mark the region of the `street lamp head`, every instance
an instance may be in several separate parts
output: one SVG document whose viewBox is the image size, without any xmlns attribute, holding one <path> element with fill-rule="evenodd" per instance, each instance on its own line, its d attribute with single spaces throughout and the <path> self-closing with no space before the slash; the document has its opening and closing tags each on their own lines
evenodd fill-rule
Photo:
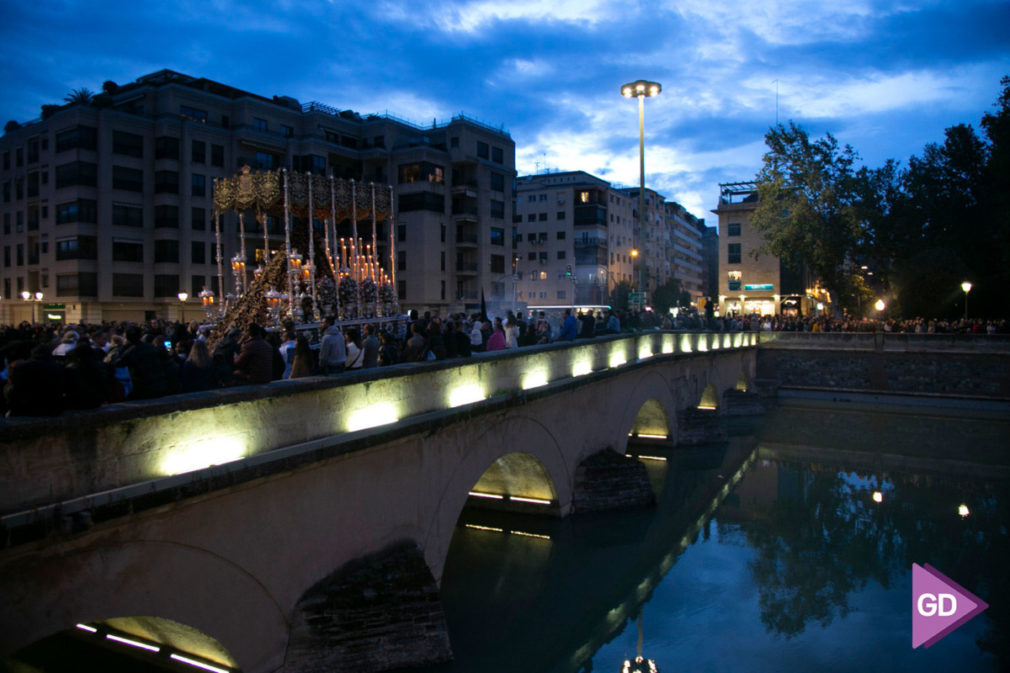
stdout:
<svg viewBox="0 0 1010 673">
<path fill-rule="evenodd" d="M 969 293 L 972 288 L 972 283 L 966 280 L 967 281 L 962 282 L 961 287 L 961 288 L 965 294 Z"/>
<path fill-rule="evenodd" d="M 640 80 L 622 85 L 621 92 L 624 97 L 652 97 L 656 96 L 661 92 L 662 88 L 660 83 L 646 80 Z"/>
<path fill-rule="evenodd" d="M 178 299 L 182 302 L 186 302 L 189 296 L 187 292 L 179 292 L 177 296 L 178 296 Z"/>
<path fill-rule="evenodd" d="M 37 291 L 34 295 L 36 301 L 40 301 L 42 300 L 44 295 L 42 291 Z"/>
<path fill-rule="evenodd" d="M 21 292 L 21 296 L 23 300 L 27 301 L 32 297 L 31 292 L 30 292 L 26 290 Z"/>
<path fill-rule="evenodd" d="M 639 255 L 639 251 L 636 249 L 632 249 L 630 252 L 631 257 L 635 258 L 636 257 Z"/>
<path fill-rule="evenodd" d="M 885 303 L 882 299 L 878 299 L 875 303 L 874 306 L 877 311 L 883 311 L 885 307 Z"/>
</svg>

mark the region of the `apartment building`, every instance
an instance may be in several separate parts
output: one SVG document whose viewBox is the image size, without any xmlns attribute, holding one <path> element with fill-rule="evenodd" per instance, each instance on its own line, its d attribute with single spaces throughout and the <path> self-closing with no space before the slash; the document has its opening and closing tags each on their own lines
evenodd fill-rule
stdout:
<svg viewBox="0 0 1010 673">
<path fill-rule="evenodd" d="M 704 296 L 705 262 L 702 237 L 705 229 L 704 220 L 696 217 L 678 203 L 667 201 L 665 205 L 668 239 L 666 254 L 667 258 L 671 263 L 672 277 L 680 282 L 682 289 L 691 296 L 693 305 L 697 303 L 697 299 Z"/>
<path fill-rule="evenodd" d="M 401 304 L 422 309 L 472 310 L 479 306 L 480 289 L 504 272 L 509 251 L 504 232 L 512 216 L 515 145 L 508 133 L 459 115 L 446 123 L 423 128 L 388 115 L 364 115 L 315 102 L 301 103 L 287 96 L 265 97 L 205 79 L 163 69 L 120 87 L 108 81 L 100 94 L 75 104 L 43 106 L 42 118 L 25 123 L 9 122 L 0 141 L 0 171 L 3 263 L 0 269 L 0 322 L 9 323 L 37 317 L 65 321 L 142 320 L 157 317 L 190 319 L 203 315 L 196 301 L 180 302 L 180 291 L 195 297 L 205 286 L 217 291 L 217 249 L 214 243 L 212 190 L 214 178 L 232 175 L 246 165 L 259 170 L 286 168 L 393 186 L 396 197 L 396 265 Z M 224 215 L 221 258 L 231 260 L 239 250 L 237 216 Z M 252 270 L 262 255 L 263 230 L 247 218 L 247 269 Z M 266 226 L 272 250 L 283 246 L 283 223 L 272 219 Z M 388 258 L 388 231 L 381 222 L 377 240 L 381 257 Z M 230 270 L 226 270 L 225 288 L 235 288 Z M 348 221 L 337 230 L 349 236 Z"/>
<path fill-rule="evenodd" d="M 514 283 L 515 300 L 529 306 L 606 304 L 615 284 L 624 281 L 634 282 L 634 232 L 632 200 L 608 182 L 582 171 L 571 171 L 519 177 L 517 181 L 515 212 L 513 224 L 515 274 L 503 276 L 496 290 L 503 294 L 508 283 Z"/>
<path fill-rule="evenodd" d="M 763 244 L 763 235 L 750 225 L 750 216 L 757 207 L 758 195 L 756 184 L 752 182 L 720 183 L 720 195 L 718 207 L 713 211 L 719 218 L 718 248 L 719 252 L 718 299 L 723 315 L 756 313 L 762 315 L 791 314 L 808 314 L 817 301 L 812 291 L 808 292 L 803 272 L 792 270 L 775 255 L 758 252 Z"/>
</svg>

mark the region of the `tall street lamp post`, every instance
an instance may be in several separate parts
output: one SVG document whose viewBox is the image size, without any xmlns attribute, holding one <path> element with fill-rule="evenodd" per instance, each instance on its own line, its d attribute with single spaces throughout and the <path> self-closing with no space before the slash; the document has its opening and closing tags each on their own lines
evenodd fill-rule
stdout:
<svg viewBox="0 0 1010 673">
<path fill-rule="evenodd" d="M 645 185 L 644 140 L 644 98 L 656 96 L 661 92 L 661 85 L 657 82 L 639 80 L 622 85 L 621 90 L 622 95 L 627 98 L 634 97 L 638 99 L 639 118 L 640 152 L 640 185 L 638 211 L 638 237 L 643 251 L 645 234 L 644 223 L 645 214 L 644 209 L 645 197 L 644 193 Z M 639 283 L 638 292 L 645 293 L 644 272 L 645 258 L 639 259 Z"/>
<path fill-rule="evenodd" d="M 967 280 L 961 283 L 961 288 L 965 294 L 964 311 L 964 319 L 967 320 L 968 316 L 968 294 L 972 288 L 972 284 Z"/>
</svg>

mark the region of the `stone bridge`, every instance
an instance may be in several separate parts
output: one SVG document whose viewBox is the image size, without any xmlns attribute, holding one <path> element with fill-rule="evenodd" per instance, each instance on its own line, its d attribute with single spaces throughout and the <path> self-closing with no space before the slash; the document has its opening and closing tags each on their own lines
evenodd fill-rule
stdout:
<svg viewBox="0 0 1010 673">
<path fill-rule="evenodd" d="M 670 445 L 692 439 L 688 419 L 718 407 L 755 376 L 756 335 L 656 332 L 487 354 L 464 361 L 436 362 L 167 398 L 147 403 L 114 405 L 92 413 L 9 423 L 0 430 L 0 534 L 0 655 L 4 656 L 66 629 L 125 638 L 217 670 L 272 671 L 359 670 L 441 659 L 450 654 L 437 596 L 449 545 L 464 506 L 471 504 L 556 516 L 596 507 L 592 465 L 613 463 L 620 472 L 629 435 Z M 352 613 L 363 623 L 379 614 L 401 623 L 375 629 L 360 643 L 343 622 Z"/>
</svg>

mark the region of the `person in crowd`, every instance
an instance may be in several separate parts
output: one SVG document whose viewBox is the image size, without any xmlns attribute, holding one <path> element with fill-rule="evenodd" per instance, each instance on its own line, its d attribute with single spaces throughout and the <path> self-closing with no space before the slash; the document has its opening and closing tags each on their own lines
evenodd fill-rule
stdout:
<svg viewBox="0 0 1010 673">
<path fill-rule="evenodd" d="M 240 346 L 238 341 L 241 336 L 241 329 L 234 327 L 226 332 L 224 337 L 218 342 L 213 351 L 212 355 L 218 378 L 222 385 L 233 385 L 237 382 L 233 374 L 234 368 L 234 362 L 240 351 Z"/>
<path fill-rule="evenodd" d="M 87 338 L 79 340 L 74 348 L 67 353 L 65 361 L 66 405 L 67 409 L 96 409 L 107 401 L 109 372 L 102 360 L 103 352 L 93 347 Z"/>
<path fill-rule="evenodd" d="M 380 341 L 379 362 L 380 366 L 388 366 L 396 364 L 400 361 L 400 354 L 397 346 L 396 339 L 390 332 L 384 331 L 380 331 Z"/>
<path fill-rule="evenodd" d="M 577 322 L 570 309 L 565 309 L 564 314 L 564 318 L 560 332 L 559 339 L 563 341 L 568 341 L 576 339 L 578 329 Z"/>
<path fill-rule="evenodd" d="M 358 369 L 362 368 L 364 355 L 361 343 L 360 335 L 357 329 L 350 329 L 345 333 L 346 353 L 346 369 Z"/>
<path fill-rule="evenodd" d="M 288 378 L 293 379 L 311 376 L 315 368 L 314 355 L 306 337 L 304 335 L 300 335 L 296 338 L 290 373 Z"/>
<path fill-rule="evenodd" d="M 257 323 L 251 323 L 247 329 L 247 337 L 241 347 L 240 353 L 236 356 L 234 364 L 234 375 L 240 382 L 254 384 L 269 383 L 273 378 L 273 350 L 264 338 L 264 331 Z"/>
<path fill-rule="evenodd" d="M 505 338 L 506 348 L 511 349 L 518 349 L 518 331 L 516 323 L 516 318 L 513 312 L 508 310 L 505 319 L 502 323 L 503 331 Z"/>
<path fill-rule="evenodd" d="M 493 330 L 485 349 L 489 352 L 506 349 L 507 345 L 503 325 L 500 317 L 493 318 Z"/>
<path fill-rule="evenodd" d="M 363 353 L 363 368 L 374 368 L 378 366 L 380 344 L 378 339 L 375 334 L 375 326 L 372 324 L 366 324 L 364 328 L 365 337 L 362 345 Z"/>
<path fill-rule="evenodd" d="M 327 316 L 322 323 L 322 338 L 319 356 L 319 366 L 323 375 L 331 375 L 343 372 L 347 361 L 346 341 L 340 327 L 336 325 L 336 319 L 332 316 Z"/>
<path fill-rule="evenodd" d="M 32 348 L 30 358 L 16 361 L 9 366 L 7 380 L 4 389 L 8 416 L 54 416 L 59 414 L 65 409 L 65 374 L 63 369 L 51 356 L 51 348 L 46 344 L 39 344 Z"/>
<path fill-rule="evenodd" d="M 427 340 L 420 322 L 415 322 L 410 325 L 411 334 L 402 353 L 401 358 L 402 362 L 411 362 L 424 360 L 427 358 L 428 346 Z"/>
<path fill-rule="evenodd" d="M 476 314 L 473 318 L 473 323 L 469 334 L 470 348 L 471 352 L 480 352 L 484 350 L 484 339 L 482 331 L 482 324 L 480 318 Z"/>
<path fill-rule="evenodd" d="M 66 357 L 68 353 L 76 347 L 78 343 L 79 335 L 72 329 L 67 329 L 64 332 L 58 345 L 56 345 L 52 352 L 52 357 L 58 359 Z"/>
<path fill-rule="evenodd" d="M 444 360 L 447 356 L 447 349 L 442 331 L 442 327 L 441 320 L 437 317 L 433 317 L 430 321 L 427 331 L 428 347 L 436 360 Z"/>
<path fill-rule="evenodd" d="M 130 324 L 125 331 L 126 343 L 112 363 L 113 368 L 127 367 L 133 388 L 126 399 L 130 400 L 155 398 L 165 394 L 168 388 L 163 365 L 154 346 L 143 341 L 141 329 L 138 325 Z"/>
<path fill-rule="evenodd" d="M 285 365 L 280 378 L 285 379 L 290 378 L 290 376 L 296 344 L 295 333 L 294 329 L 284 330 L 281 343 L 278 349 L 282 360 Z"/>
<path fill-rule="evenodd" d="M 218 386 L 217 372 L 205 340 L 196 339 L 192 344 L 187 359 L 181 367 L 180 376 L 182 391 L 186 393 L 210 390 Z"/>
</svg>

